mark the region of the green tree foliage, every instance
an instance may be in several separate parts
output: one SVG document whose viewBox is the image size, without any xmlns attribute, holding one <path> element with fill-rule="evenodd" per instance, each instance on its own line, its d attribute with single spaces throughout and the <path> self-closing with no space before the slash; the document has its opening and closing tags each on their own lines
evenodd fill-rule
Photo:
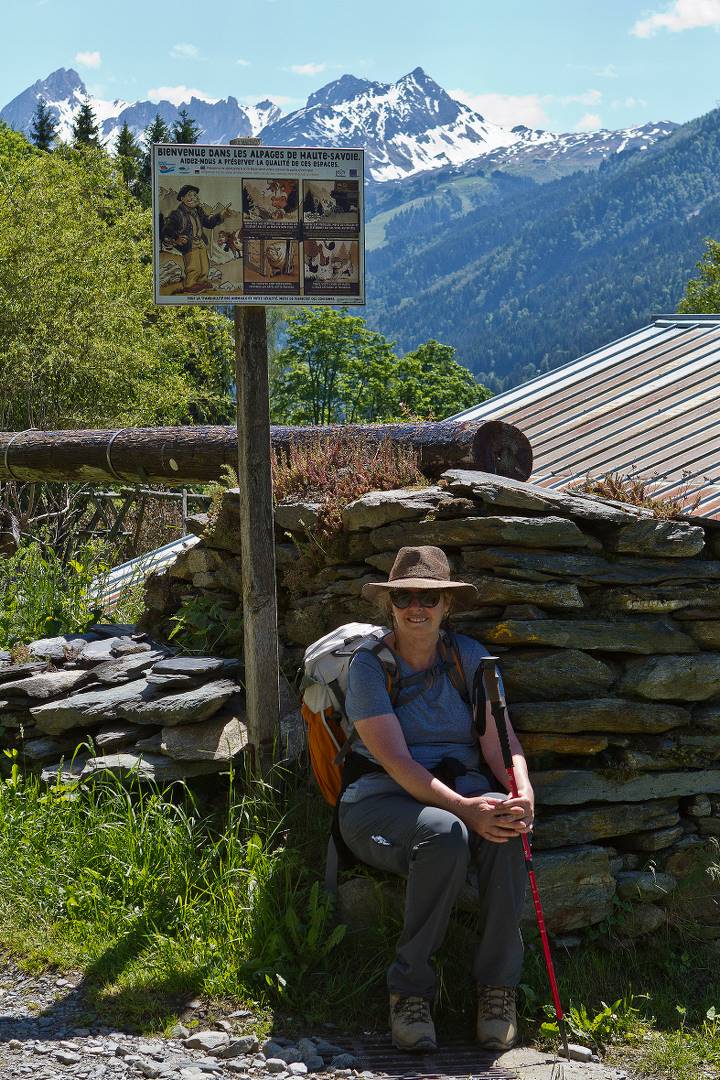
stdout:
<svg viewBox="0 0 720 1080">
<path fill-rule="evenodd" d="M 39 150 L 50 152 L 57 137 L 57 126 L 44 98 L 39 97 L 37 107 L 32 119 L 31 132 L 31 137 L 34 144 Z"/>
<path fill-rule="evenodd" d="M 74 119 L 72 127 L 72 142 L 74 147 L 89 146 L 99 147 L 99 128 L 94 111 L 87 98 L 81 105 Z"/>
<path fill-rule="evenodd" d="M 137 185 L 136 193 L 144 206 L 149 206 L 152 198 L 151 187 L 151 166 L 152 146 L 156 143 L 168 143 L 172 140 L 168 126 L 158 112 L 154 119 L 145 131 L 142 142 L 142 158 Z"/>
<path fill-rule="evenodd" d="M 274 422 L 294 424 L 360 423 L 412 418 L 439 419 L 487 397 L 490 393 L 454 360 L 454 350 L 432 341 L 400 359 L 394 354 L 392 344 L 381 334 L 368 328 L 362 318 L 328 308 L 308 308 L 292 314 L 288 319 L 287 344 L 275 355 L 271 373 L 271 411 Z"/>
<path fill-rule="evenodd" d="M 709 238 L 705 240 L 706 248 L 703 257 L 697 266 L 700 273 L 698 277 L 690 280 L 687 284 L 684 296 L 678 308 L 679 312 L 694 313 L 720 313 L 720 242 Z"/>
<path fill-rule="evenodd" d="M 37 152 L 24 136 L 0 120 L 0 164 L 5 174 L 0 173 L 0 207 L 5 208 L 9 195 L 6 189 L 7 182 L 11 169 L 24 158 L 37 157 Z"/>
<path fill-rule="evenodd" d="M 172 139 L 175 143 L 182 144 L 196 144 L 202 129 L 192 120 L 185 108 L 179 110 L 177 121 L 173 123 L 171 131 Z"/>
<path fill-rule="evenodd" d="M 143 151 L 137 143 L 126 121 L 125 120 L 117 139 L 115 149 L 115 155 L 124 180 L 129 191 L 133 194 L 137 193 L 143 161 Z"/>
<path fill-rule="evenodd" d="M 0 128 L 0 205 L 0 263 L 3 267 L 3 287 L 0 291 L 0 429 L 128 426 L 194 422 L 225 422 L 234 414 L 230 394 L 234 370 L 230 322 L 213 311 L 154 306 L 152 296 L 150 213 L 130 196 L 116 161 L 97 149 L 72 150 L 61 146 L 51 154 L 20 153 L 16 143 Z"/>
<path fill-rule="evenodd" d="M 480 384 L 472 373 L 455 359 L 456 353 L 454 347 L 431 340 L 401 357 L 398 363 L 396 376 L 400 384 L 401 402 L 411 415 L 429 419 L 441 419 L 479 403 L 491 396 L 490 390 Z"/>
</svg>

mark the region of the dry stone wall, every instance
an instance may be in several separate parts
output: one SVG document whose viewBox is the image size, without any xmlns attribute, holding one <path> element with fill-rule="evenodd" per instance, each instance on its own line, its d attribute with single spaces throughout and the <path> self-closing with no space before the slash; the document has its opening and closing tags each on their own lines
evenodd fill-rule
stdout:
<svg viewBox="0 0 720 1080">
<path fill-rule="evenodd" d="M 318 505 L 295 503 L 276 508 L 281 642 L 288 669 L 300 661 L 305 645 L 349 620 L 377 621 L 378 613 L 359 596 L 364 582 L 385 580 L 398 548 L 406 544 L 435 544 L 444 548 L 457 575 L 479 587 L 476 607 L 454 615 L 454 628 L 477 638 L 499 654 L 513 719 L 528 757 L 537 796 L 536 861 L 549 927 L 565 936 L 610 917 L 627 937 L 649 932 L 662 924 L 673 893 L 710 856 L 709 843 L 720 834 L 720 522 L 705 519 L 661 520 L 641 509 L 585 496 L 551 492 L 537 486 L 477 472 L 450 469 L 432 488 L 371 493 L 344 508 L 342 537 L 318 569 L 306 575 L 297 553 L 317 525 Z M 148 625 L 158 629 L 184 594 L 206 591 L 234 610 L 240 590 L 238 495 L 229 491 L 215 520 L 195 519 L 201 542 L 148 585 Z M 720 937 L 720 907 L 707 878 L 697 890 L 693 910 L 707 937 Z"/>
<path fill-rule="evenodd" d="M 342 536 L 311 571 L 299 555 L 318 524 L 319 505 L 297 502 L 276 508 L 281 650 L 286 674 L 292 675 L 307 644 L 347 620 L 378 621 L 378 613 L 359 596 L 364 582 L 385 580 L 398 548 L 405 544 L 437 544 L 446 550 L 456 575 L 477 585 L 480 595 L 474 608 L 454 615 L 454 628 L 477 638 L 499 654 L 513 719 L 527 754 L 537 796 L 536 860 L 548 925 L 555 934 L 569 936 L 612 915 L 615 927 L 630 938 L 654 930 L 666 919 L 666 907 L 683 890 L 692 898 L 689 909 L 707 939 L 720 938 L 720 905 L 707 876 L 690 889 L 695 869 L 710 857 L 713 840 L 720 835 L 720 522 L 705 519 L 659 520 L 646 511 L 585 496 L 554 493 L 533 485 L 477 472 L 450 469 L 433 487 L 372 493 L 344 508 Z M 143 628 L 160 640 L 182 600 L 203 595 L 230 615 L 240 608 L 241 578 L 237 492 L 229 491 L 213 520 L 200 515 L 192 524 L 200 539 L 167 570 L 148 579 Z M 73 721 L 101 723 L 153 724 L 152 746 L 168 756 L 179 728 L 163 719 L 165 706 L 136 702 L 126 683 L 111 718 L 91 710 Z M 44 713 L 38 696 L 29 712 L 43 737 L 62 738 L 63 708 L 56 704 Z M 89 696 L 72 663 L 62 670 L 69 699 Z M 203 728 L 212 747 L 218 712 L 195 722 L 196 739 Z"/>
</svg>

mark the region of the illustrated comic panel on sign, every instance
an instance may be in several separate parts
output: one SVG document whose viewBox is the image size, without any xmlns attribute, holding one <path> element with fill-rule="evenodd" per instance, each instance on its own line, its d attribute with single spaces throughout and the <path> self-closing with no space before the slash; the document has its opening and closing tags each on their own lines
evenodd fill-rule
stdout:
<svg viewBox="0 0 720 1080">
<path fill-rule="evenodd" d="M 243 292 L 242 229 L 242 192 L 236 177 L 200 176 L 191 178 L 162 176 L 159 183 L 157 205 L 160 244 L 159 263 L 159 291 L 162 296 L 201 295 L 227 299 L 229 295 Z"/>
</svg>

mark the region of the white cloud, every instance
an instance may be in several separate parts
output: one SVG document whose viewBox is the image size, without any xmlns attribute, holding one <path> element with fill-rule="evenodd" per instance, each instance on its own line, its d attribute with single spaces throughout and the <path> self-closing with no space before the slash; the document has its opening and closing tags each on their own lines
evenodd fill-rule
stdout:
<svg viewBox="0 0 720 1080">
<path fill-rule="evenodd" d="M 246 67 L 251 65 L 250 61 L 244 58 L 240 58 L 236 60 L 236 64 L 243 67 Z"/>
<path fill-rule="evenodd" d="M 550 101 L 557 101 L 563 105 L 573 104 L 594 105 L 598 103 L 602 98 L 602 92 L 596 89 L 591 89 L 579 94 L 562 96 L 548 95 L 545 100 Z"/>
<path fill-rule="evenodd" d="M 327 65 L 324 63 L 311 63 L 297 65 L 293 65 L 288 69 L 295 74 L 303 76 L 314 76 L 324 71 Z"/>
<path fill-rule="evenodd" d="M 590 113 L 585 113 L 580 119 L 575 126 L 575 131 L 578 132 L 599 130 L 602 126 L 600 115 Z"/>
<path fill-rule="evenodd" d="M 203 91 L 196 88 L 190 88 L 183 85 L 169 86 L 148 89 L 147 94 L 148 99 L 155 103 L 161 100 L 166 100 L 177 106 L 181 104 L 189 102 L 190 98 L 193 97 L 212 104 L 219 100 L 208 95 Z"/>
<path fill-rule="evenodd" d="M 673 32 L 679 32 L 690 29 L 716 26 L 720 26 L 720 0 L 676 0 L 664 11 L 652 13 L 644 18 L 638 20 L 633 26 L 631 32 L 634 36 L 646 38 L 663 29 Z"/>
<path fill-rule="evenodd" d="M 611 106 L 614 109 L 626 108 L 629 109 L 646 107 L 648 103 L 645 99 L 639 98 L 633 96 L 629 96 L 623 99 L 616 99 L 612 101 Z"/>
<path fill-rule="evenodd" d="M 619 73 L 614 64 L 610 63 L 601 68 L 593 71 L 593 74 L 597 77 L 614 79 L 619 77 Z"/>
<path fill-rule="evenodd" d="M 540 95 L 507 95 L 495 93 L 475 94 L 462 89 L 449 90 L 451 97 L 462 102 L 494 123 L 507 127 L 523 124 L 529 127 L 543 127 L 549 122 L 541 102 Z"/>
<path fill-rule="evenodd" d="M 203 59 L 197 46 L 190 43 L 176 43 L 170 51 L 170 57 L 183 60 L 199 60 Z"/>
<path fill-rule="evenodd" d="M 98 51 L 79 51 L 75 53 L 74 61 L 84 66 L 95 69 L 100 67 L 102 62 L 101 53 Z"/>
</svg>

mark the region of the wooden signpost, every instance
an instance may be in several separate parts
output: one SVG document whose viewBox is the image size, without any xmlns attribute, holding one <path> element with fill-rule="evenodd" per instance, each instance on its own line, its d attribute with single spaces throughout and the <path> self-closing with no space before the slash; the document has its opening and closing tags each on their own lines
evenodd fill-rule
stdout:
<svg viewBox="0 0 720 1080">
<path fill-rule="evenodd" d="M 256 751 L 256 765 L 263 771 L 269 762 L 279 720 L 279 674 L 266 318 L 265 303 L 300 304 L 364 303 L 364 253 L 362 241 L 363 151 L 319 148 L 263 148 L 259 139 L 234 139 L 229 146 L 153 146 L 154 277 L 157 304 L 233 304 L 234 310 L 237 404 L 238 473 L 240 504 L 246 706 L 249 741 Z"/>
</svg>

